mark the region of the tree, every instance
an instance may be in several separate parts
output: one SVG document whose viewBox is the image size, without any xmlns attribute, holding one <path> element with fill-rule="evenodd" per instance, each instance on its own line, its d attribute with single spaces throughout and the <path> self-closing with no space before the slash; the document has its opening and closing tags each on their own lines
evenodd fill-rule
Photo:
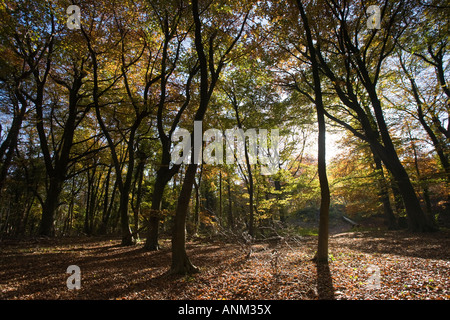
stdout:
<svg viewBox="0 0 450 320">
<path fill-rule="evenodd" d="M 16 89 L 16 95 L 24 108 L 31 100 L 35 109 L 35 122 L 47 174 L 49 180 L 45 200 L 42 205 L 42 218 L 40 228 L 40 234 L 50 236 L 54 234 L 53 224 L 55 211 L 59 205 L 59 198 L 71 159 L 70 154 L 76 129 L 90 108 L 86 105 L 78 106 L 83 97 L 82 88 L 86 75 L 85 69 L 87 60 L 84 56 L 75 54 L 71 45 L 63 46 L 60 37 L 62 31 L 58 24 L 58 17 L 54 6 L 44 4 L 40 6 L 28 1 L 9 13 L 13 16 L 19 16 L 27 12 L 32 14 L 26 30 L 16 29 L 14 36 L 16 47 L 15 51 L 19 59 L 22 59 L 27 66 L 27 72 L 31 76 L 26 88 Z M 59 89 L 67 90 L 67 98 L 48 102 Z M 57 72 L 55 66 L 58 62 L 67 72 L 67 77 L 63 77 Z M 19 114 L 12 133 L 18 128 L 23 117 Z M 68 105 L 67 112 L 59 112 L 58 107 L 62 104 Z M 13 135 L 10 140 L 10 145 L 18 138 Z M 56 55 L 55 50 L 61 50 L 64 54 Z M 43 112 L 46 107 L 50 107 L 50 112 Z M 73 41 L 77 41 L 75 36 Z"/>
<path fill-rule="evenodd" d="M 92 103 L 95 110 L 96 118 L 109 147 L 116 174 L 117 185 L 120 192 L 119 212 L 121 225 L 122 237 L 122 245 L 131 245 L 135 242 L 129 225 L 129 195 L 132 184 L 133 171 L 135 163 L 135 143 L 137 130 L 142 122 L 149 114 L 148 106 L 144 104 L 143 108 L 135 101 L 128 82 L 127 72 L 129 68 L 137 62 L 142 55 L 144 50 L 135 57 L 129 63 L 125 58 L 125 38 L 126 32 L 120 23 L 119 19 L 112 11 L 102 18 L 104 27 L 115 20 L 118 25 L 117 32 L 113 32 L 112 28 L 102 31 L 102 26 L 98 25 L 94 28 L 95 15 L 98 13 L 94 10 L 90 29 L 86 29 L 82 26 L 81 31 L 86 42 L 87 47 L 92 63 L 93 86 L 92 91 Z M 106 124 L 102 114 L 102 110 L 111 103 L 107 102 L 103 104 L 100 99 L 114 86 L 119 79 L 123 79 L 125 89 L 127 97 L 131 100 L 130 105 L 120 104 L 125 107 L 131 107 L 134 117 L 123 119 L 126 126 L 121 133 L 123 138 L 125 132 L 129 132 L 126 141 L 126 150 L 123 159 L 128 159 L 127 172 L 123 178 L 123 164 L 119 157 L 117 147 L 118 143 L 113 141 L 112 131 Z M 106 74 L 113 77 L 106 79 L 101 79 L 99 75 L 99 69 L 103 67 L 107 69 L 110 65 L 102 63 L 104 59 L 101 59 L 104 54 L 109 53 L 111 58 L 120 61 L 120 72 L 114 71 Z M 115 40 L 114 36 L 120 35 L 120 53 L 103 51 L 109 43 L 110 47 Z M 100 45 L 95 40 L 105 35 L 105 31 L 110 33 L 110 37 Z M 99 85 L 104 83 L 107 83 L 102 89 Z M 145 42 L 142 48 L 146 48 Z M 129 124 L 127 120 L 131 120 Z"/>
<path fill-rule="evenodd" d="M 419 122 L 429 137 L 438 156 L 445 174 L 447 181 L 450 181 L 450 166 L 446 141 L 449 137 L 447 131 L 443 126 L 439 119 L 441 118 L 437 109 L 441 106 L 435 106 L 436 102 L 432 100 L 428 104 L 425 99 L 426 94 L 420 90 L 416 80 L 411 71 L 409 71 L 401 54 L 399 54 L 399 63 L 404 74 L 410 83 L 410 89 L 405 90 L 413 97 L 413 100 L 416 106 L 416 112 L 414 112 L 414 116 Z M 442 57 L 436 63 L 438 71 L 442 69 Z M 411 69 L 413 65 L 417 68 L 419 61 L 416 59 L 411 59 Z M 432 123 L 430 126 L 428 118 L 431 118 Z M 446 87 L 439 83 L 440 86 L 445 90 Z M 447 110 L 447 117 L 449 120 L 449 114 Z M 439 71 L 435 72 L 439 75 Z M 440 135 L 444 135 L 441 138 Z"/>
<path fill-rule="evenodd" d="M 19 54 L 15 49 L 14 40 L 19 34 L 18 27 L 19 23 L 20 9 L 15 12 L 6 7 L 2 7 L 1 22 L 1 28 L 0 32 L 2 45 L 0 61 L 1 72 L 0 74 L 2 101 L 1 109 L 4 114 L 12 115 L 13 120 L 8 129 L 0 127 L 0 138 L 3 131 L 7 132 L 0 146 L 0 158 L 1 162 L 0 171 L 0 194 L 1 194 L 8 171 L 11 164 L 22 124 L 25 118 L 29 103 L 22 92 L 22 87 L 25 85 L 31 74 L 31 70 L 27 66 L 24 56 Z M 45 46 L 45 43 L 40 44 Z"/>
<path fill-rule="evenodd" d="M 226 34 L 225 39 L 218 38 L 218 32 L 214 30 L 208 37 L 208 59 L 205 51 L 205 47 L 203 37 L 204 34 L 202 30 L 203 24 L 200 17 L 199 5 L 198 0 L 192 1 L 192 12 L 194 23 L 194 40 L 195 48 L 199 62 L 200 71 L 199 106 L 194 117 L 194 121 L 202 121 L 207 110 L 210 99 L 219 78 L 221 72 L 231 51 L 241 36 L 245 26 L 249 13 L 244 14 L 242 25 L 237 31 L 235 37 Z M 199 155 L 192 145 L 192 163 L 188 165 L 179 196 L 174 221 L 174 228 L 172 238 L 172 261 L 171 272 L 184 274 L 196 272 L 199 270 L 190 261 L 187 255 L 185 245 L 185 230 L 186 218 L 191 194 L 197 168 Z M 225 48 L 222 54 L 219 53 L 218 62 L 214 61 L 219 51 L 216 46 L 218 42 L 226 40 L 231 41 Z M 194 141 L 193 134 L 190 141 Z M 226 22 L 231 23 L 225 19 L 222 23 Z"/>
<path fill-rule="evenodd" d="M 305 53 L 305 55 L 310 62 L 313 80 L 314 97 L 310 96 L 311 101 L 315 104 L 316 108 L 318 127 L 318 171 L 321 193 L 321 197 L 319 221 L 319 231 L 318 248 L 315 260 L 319 263 L 328 263 L 328 233 L 330 197 L 330 193 L 326 169 L 326 139 L 325 110 L 322 96 L 323 94 L 318 59 L 316 52 L 316 47 L 314 44 L 308 18 L 301 0 L 297 0 L 297 4 L 301 17 L 306 37 L 309 54 Z"/>
<path fill-rule="evenodd" d="M 244 176 L 246 181 L 247 188 L 249 196 L 249 215 L 248 222 L 249 220 L 248 226 L 249 234 L 251 237 L 255 237 L 254 226 L 254 182 L 252 170 L 252 166 L 249 157 L 248 144 L 244 140 L 244 154 L 247 173 L 247 176 Z M 243 131 L 243 125 L 239 113 L 239 106 L 240 102 L 237 101 L 236 96 L 234 91 L 226 92 L 229 98 L 234 110 L 238 128 Z"/>
<path fill-rule="evenodd" d="M 325 114 L 360 138 L 368 142 L 394 177 L 404 202 L 408 218 L 409 228 L 413 231 L 431 231 L 435 229 L 424 213 L 408 175 L 399 158 L 392 140 L 383 111 L 382 104 L 377 92 L 377 85 L 382 69 L 383 62 L 393 51 L 398 40 L 404 29 L 404 21 L 408 6 L 403 2 L 393 5 L 387 2 L 381 10 L 381 18 L 383 22 L 381 31 L 375 30 L 370 31 L 368 36 L 361 39 L 360 33 L 363 26 L 365 7 L 362 3 L 355 6 L 348 5 L 342 8 L 336 1 L 326 1 L 327 9 L 331 14 L 329 22 L 333 25 L 333 33 L 327 38 L 318 40 L 319 46 L 318 55 L 322 72 L 328 77 L 334 90 L 346 108 L 342 108 L 360 124 L 359 128 L 325 111 Z M 367 108 L 370 102 L 372 109 Z M 339 62 L 334 58 L 339 57 Z M 336 66 L 339 66 L 339 73 Z"/>
<path fill-rule="evenodd" d="M 149 220 L 147 238 L 145 245 L 146 250 L 156 250 L 159 248 L 158 239 L 158 232 L 161 207 L 165 188 L 167 184 L 178 171 L 180 167 L 179 163 L 170 166 L 172 137 L 185 111 L 190 104 L 191 96 L 191 87 L 194 76 L 198 73 L 199 68 L 197 62 L 189 66 L 191 59 L 187 59 L 187 66 L 185 71 L 180 70 L 176 73 L 176 68 L 179 60 L 180 50 L 182 43 L 186 38 L 188 31 L 191 27 L 187 26 L 185 31 L 180 33 L 180 26 L 185 18 L 186 5 L 181 1 L 173 10 L 173 15 L 170 15 L 166 7 L 162 8 L 153 7 L 157 16 L 159 17 L 159 24 L 164 41 L 162 51 L 160 79 L 160 96 L 157 108 L 156 123 L 161 146 L 161 156 L 159 165 L 156 174 L 156 178 L 153 190 L 151 210 Z M 170 79 L 172 75 L 177 75 L 182 79 L 185 73 L 187 75 L 187 79 L 184 84 L 185 92 L 184 96 L 174 98 L 180 101 L 179 107 L 175 115 L 169 123 L 170 116 L 165 109 L 172 111 L 173 106 L 168 107 L 167 99 L 169 100 L 167 87 L 170 83 Z M 176 41 L 176 50 L 175 57 L 170 61 L 170 44 L 175 39 Z M 169 127 L 168 133 L 166 133 L 165 125 Z"/>
</svg>

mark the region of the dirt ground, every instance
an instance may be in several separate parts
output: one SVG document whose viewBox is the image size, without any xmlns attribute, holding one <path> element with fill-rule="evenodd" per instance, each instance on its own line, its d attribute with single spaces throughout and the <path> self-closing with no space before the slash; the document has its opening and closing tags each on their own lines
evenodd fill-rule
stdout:
<svg viewBox="0 0 450 320">
<path fill-rule="evenodd" d="M 198 241 L 188 243 L 188 255 L 201 272 L 190 276 L 178 276 L 168 274 L 171 258 L 170 244 L 168 240 L 162 241 L 162 250 L 155 252 L 143 251 L 143 242 L 131 247 L 120 247 L 120 241 L 101 238 L 36 239 L 16 241 L 9 240 L 0 242 L 0 299 L 197 299 L 366 299 L 450 299 L 450 232 L 443 232 L 421 235 L 399 231 L 379 232 L 351 232 L 332 235 L 330 239 L 330 258 L 329 267 L 319 267 L 311 260 L 315 252 L 317 239 L 313 236 L 284 239 L 277 243 L 259 243 L 251 245 Z M 78 265 L 81 271 L 81 289 L 69 290 L 66 283 L 69 275 L 66 270 L 69 265 Z"/>
</svg>

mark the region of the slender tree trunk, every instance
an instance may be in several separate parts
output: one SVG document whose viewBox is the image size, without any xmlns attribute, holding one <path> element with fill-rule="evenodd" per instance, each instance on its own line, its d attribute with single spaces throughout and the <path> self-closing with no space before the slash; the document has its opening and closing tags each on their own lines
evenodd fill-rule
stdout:
<svg viewBox="0 0 450 320">
<path fill-rule="evenodd" d="M 220 167 L 219 169 L 219 213 L 220 221 L 222 221 L 223 210 L 222 201 L 222 171 Z"/>
<path fill-rule="evenodd" d="M 303 5 L 300 0 L 297 0 L 297 4 L 300 12 L 304 27 L 310 56 L 314 87 L 314 100 L 316 108 L 318 127 L 318 171 L 321 194 L 321 198 L 319 220 L 319 226 L 318 247 L 315 259 L 318 264 L 328 264 L 328 248 L 329 218 L 330 193 L 326 169 L 326 136 L 325 115 L 322 94 L 321 81 L 319 71 L 319 67 L 316 55 L 316 49 L 312 37 L 307 15 L 305 13 Z"/>
<path fill-rule="evenodd" d="M 326 170 L 326 156 L 325 152 L 326 140 L 326 132 L 323 108 L 323 104 L 321 107 L 316 105 L 319 129 L 318 157 L 318 171 L 321 194 L 321 198 L 319 220 L 319 230 L 318 249 L 316 258 L 318 263 L 328 263 L 328 244 L 329 222 L 330 193 Z"/>
<path fill-rule="evenodd" d="M 93 103 L 97 120 L 100 127 L 107 141 L 111 154 L 116 173 L 116 181 L 120 193 L 119 216 L 121 222 L 122 240 L 122 245 L 131 245 L 134 243 L 131 231 L 129 226 L 128 209 L 129 195 L 131 187 L 132 174 L 134 166 L 134 145 L 136 132 L 141 122 L 146 117 L 146 111 L 138 112 L 135 108 L 136 118 L 131 128 L 128 140 L 128 164 L 127 173 L 124 182 L 122 175 L 122 168 L 116 150 L 116 146 L 111 137 L 110 133 L 103 120 L 100 109 L 100 103 L 98 71 L 98 65 L 97 54 L 93 48 L 91 42 L 91 40 L 85 31 L 81 29 L 83 34 L 86 39 L 86 43 L 92 60 L 93 78 Z M 125 79 L 126 74 L 123 67 L 122 71 L 122 75 Z M 127 87 L 127 83 L 125 80 L 125 84 Z"/>
<path fill-rule="evenodd" d="M 72 196 L 68 207 L 67 216 L 64 224 L 63 233 L 64 235 L 68 235 L 72 225 L 73 213 L 74 212 L 75 198 L 76 197 Z"/>
<path fill-rule="evenodd" d="M 232 229 L 234 226 L 233 210 L 232 206 L 231 189 L 231 182 L 230 175 L 228 172 L 227 177 L 227 182 L 228 200 L 228 214 L 227 218 L 228 224 L 228 228 Z"/>
<path fill-rule="evenodd" d="M 286 210 L 284 205 L 278 205 L 278 209 L 279 217 L 281 222 L 285 222 L 286 220 Z M 281 183 L 279 180 L 275 180 L 274 182 L 275 190 L 281 193 L 282 190 Z M 277 198 L 279 201 L 282 200 L 282 194 L 277 194 Z"/>
<path fill-rule="evenodd" d="M 248 153 L 248 149 L 245 140 L 244 142 L 244 153 L 246 161 L 246 165 L 248 174 L 247 179 L 247 186 L 249 197 L 249 216 L 248 231 L 250 236 L 253 237 L 255 236 L 254 217 L 254 182 L 252 170 L 250 161 Z M 239 125 L 238 125 L 241 130 L 242 128 L 240 121 L 238 121 Z"/>
<path fill-rule="evenodd" d="M 249 152 L 245 151 L 246 157 L 247 166 L 248 174 L 248 182 L 249 204 L 249 224 L 248 228 L 249 230 L 249 235 L 253 237 L 255 236 L 254 223 L 254 184 L 252 172 L 248 157 L 248 153 Z M 244 149 L 247 150 L 246 146 Z"/>
<path fill-rule="evenodd" d="M 134 191 L 133 195 L 136 194 L 136 201 L 134 204 L 133 212 L 134 214 L 134 230 L 135 228 L 134 234 L 137 240 L 138 238 L 139 240 L 139 216 L 142 199 L 142 190 L 143 178 L 145 166 L 145 155 L 141 154 L 140 155 L 139 159 L 140 158 L 138 166 L 136 171 L 135 184 L 136 185 L 137 183 L 137 191 L 135 187 L 134 186 Z"/>
<path fill-rule="evenodd" d="M 100 226 L 98 230 L 99 234 L 106 234 L 108 221 L 110 216 L 112 205 L 113 200 L 114 202 L 115 192 L 115 191 L 117 187 L 117 180 L 113 187 L 113 190 L 111 196 L 111 200 L 109 200 L 108 196 L 109 192 L 110 178 L 112 170 L 112 167 L 109 167 L 108 170 L 104 185 L 104 190 L 103 211 L 102 218 Z"/>
<path fill-rule="evenodd" d="M 92 234 L 91 222 L 93 219 L 94 210 L 95 206 L 96 190 L 95 183 L 96 167 L 94 167 L 93 172 L 88 171 L 88 176 L 87 183 L 88 181 L 87 197 L 84 226 L 84 232 L 87 236 Z"/>
<path fill-rule="evenodd" d="M 133 173 L 134 161 L 134 155 L 132 150 L 131 150 L 134 138 L 134 134 L 131 134 L 129 142 L 129 158 L 127 172 L 125 182 L 121 184 L 119 182 L 120 193 L 119 212 L 121 224 L 122 240 L 122 246 L 130 246 L 135 244 L 135 240 L 131 231 L 129 220 L 129 198 L 131 190 L 131 182 Z M 120 175 L 120 172 L 117 172 L 118 176 Z M 120 179 L 122 177 L 117 177 Z"/>
<path fill-rule="evenodd" d="M 193 219 L 194 231 L 193 230 L 194 235 L 197 235 L 199 228 L 199 224 L 200 218 L 199 220 L 200 202 L 200 188 L 199 183 L 198 185 L 194 179 L 195 198 L 195 202 L 194 213 Z"/>
<path fill-rule="evenodd" d="M 92 186 L 89 176 L 88 179 L 88 184 L 86 201 L 85 208 L 84 230 L 84 232 L 87 236 L 88 235 L 90 234 L 89 227 L 89 218 L 90 210 L 91 192 Z"/>
<path fill-rule="evenodd" d="M 196 203 L 195 201 L 194 214 L 194 234 L 197 234 L 199 229 L 200 221 L 200 213 L 201 201 L 200 190 L 202 178 L 203 169 L 203 165 L 201 165 L 199 176 L 199 180 L 197 184 L 194 178 L 195 197 Z"/>
<path fill-rule="evenodd" d="M 191 141 L 194 145 L 191 149 L 192 164 L 188 165 L 179 196 L 174 221 L 174 225 L 172 237 L 172 259 L 171 272 L 177 274 L 194 273 L 200 271 L 190 261 L 187 255 L 185 246 L 186 238 L 186 218 L 197 167 L 198 159 L 199 155 L 195 147 L 195 140 L 194 134 L 191 134 Z M 195 34 L 194 41 L 200 65 L 200 103 L 194 118 L 194 128 L 195 126 L 195 121 L 202 121 L 208 106 L 209 99 L 208 74 L 208 61 L 205 54 L 202 39 L 201 24 L 198 0 L 192 0 L 192 12 L 194 20 L 195 30 Z"/>
</svg>

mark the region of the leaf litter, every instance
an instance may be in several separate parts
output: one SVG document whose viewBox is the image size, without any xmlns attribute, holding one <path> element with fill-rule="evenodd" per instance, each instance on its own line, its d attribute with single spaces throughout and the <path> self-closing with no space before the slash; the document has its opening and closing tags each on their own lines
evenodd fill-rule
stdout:
<svg viewBox="0 0 450 320">
<path fill-rule="evenodd" d="M 122 247 L 118 239 L 113 240 L 101 238 L 39 239 L 0 242 L 0 299 L 229 299 L 307 299 L 403 299 L 450 299 L 450 233 L 412 234 L 401 231 L 371 231 L 367 232 L 351 232 L 332 235 L 329 242 L 329 266 L 318 266 L 312 260 L 316 248 L 317 238 L 313 236 L 291 238 L 285 238 L 276 245 L 262 242 L 245 246 L 219 241 L 192 241 L 187 243 L 187 252 L 192 262 L 200 268 L 201 272 L 193 275 L 180 276 L 168 274 L 171 258 L 170 241 L 162 241 L 162 249 L 155 252 L 143 251 L 143 243 L 130 247 Z M 66 283 L 68 276 L 66 270 L 69 265 L 78 265 L 81 270 L 81 290 L 68 290 Z"/>
</svg>

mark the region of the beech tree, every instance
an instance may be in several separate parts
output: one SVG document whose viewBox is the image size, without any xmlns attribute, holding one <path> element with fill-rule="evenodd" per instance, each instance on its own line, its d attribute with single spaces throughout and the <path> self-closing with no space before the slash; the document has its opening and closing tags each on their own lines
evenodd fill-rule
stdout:
<svg viewBox="0 0 450 320">
<path fill-rule="evenodd" d="M 397 50 L 397 62 L 400 67 L 398 76 L 400 88 L 402 93 L 406 92 L 410 99 L 402 99 L 395 102 L 395 107 L 405 111 L 418 121 L 430 139 L 443 168 L 446 180 L 450 182 L 450 168 L 447 142 L 450 137 L 450 115 L 449 111 L 450 91 L 448 84 L 448 67 L 445 63 L 445 58 L 448 54 L 449 41 L 448 35 L 449 24 L 438 4 L 421 4 L 417 9 L 417 13 L 413 16 L 409 27 L 406 31 Z M 415 107 L 415 111 L 404 104 L 405 100 Z M 401 81 L 403 76 L 408 81 Z M 426 16 L 428 20 L 421 19 Z"/>
<path fill-rule="evenodd" d="M 144 236 L 144 249 L 159 250 L 161 237 L 172 236 L 172 273 L 191 273 L 197 271 L 186 253 L 186 244 L 191 232 L 198 238 L 223 231 L 223 235 L 246 236 L 248 241 L 258 241 L 270 232 L 292 228 L 308 214 L 319 233 L 316 261 L 326 263 L 328 258 L 328 230 L 337 214 L 346 214 L 356 220 L 382 214 L 389 229 L 398 229 L 406 217 L 411 231 L 431 232 L 448 211 L 449 170 L 448 20 L 444 6 L 437 1 L 383 1 L 374 5 L 380 9 L 380 16 L 367 11 L 370 4 L 360 0 L 265 1 L 250 4 L 234 1 L 125 0 L 115 3 L 87 0 L 80 4 L 81 29 L 71 29 L 67 23 L 70 1 L 0 0 L 0 236 L 120 235 L 123 245 L 142 244 L 137 238 Z M 191 163 L 172 163 L 171 154 L 176 148 L 177 129 L 191 129 L 201 122 L 203 129 L 280 130 L 279 173 L 265 176 L 259 152 L 270 155 L 272 146 L 270 138 L 266 147 L 258 147 L 258 161 L 251 158 L 250 143 L 242 145 L 242 161 L 236 165 L 216 163 L 214 168 L 200 160 L 203 149 L 190 145 Z M 326 165 L 330 152 L 344 151 Z M 335 142 L 328 138 L 332 132 L 343 139 Z M 369 22 L 375 17 L 380 27 Z"/>
<path fill-rule="evenodd" d="M 37 5 L 31 2 L 27 1 L 13 9 L 5 7 L 8 13 L 13 17 L 21 20 L 21 15 L 28 13 L 28 25 L 13 31 L 10 44 L 14 46 L 15 58 L 23 61 L 24 72 L 15 82 L 15 98 L 22 106 L 13 123 L 8 138 L 2 145 L 2 152 L 9 148 L 5 163 L 2 167 L 2 179 L 4 179 L 14 145 L 17 141 L 17 136 L 27 105 L 31 103 L 34 107 L 35 113 L 35 123 L 47 174 L 49 179 L 46 191 L 45 199 L 42 204 L 42 216 L 39 234 L 49 236 L 54 234 L 54 214 L 59 205 L 59 198 L 63 184 L 67 177 L 67 172 L 72 159 L 70 155 L 76 129 L 88 111 L 90 106 L 79 104 L 85 95 L 82 89 L 87 74 L 85 70 L 87 58 L 74 52 L 72 46 L 63 44 L 62 37 L 68 35 L 64 34 L 60 26 L 56 7 L 48 4 Z M 51 103 L 48 101 L 55 90 L 67 97 Z M 56 64 L 67 72 L 67 77 L 61 76 L 55 69 Z M 62 105 L 67 105 L 63 112 L 59 112 L 58 107 Z M 22 80 L 27 80 L 26 88 L 21 84 Z M 64 52 L 60 55 L 55 55 L 57 50 Z M 9 21 L 14 25 L 15 21 Z M 46 127 L 50 128 L 49 132 Z"/>
<path fill-rule="evenodd" d="M 161 145 L 161 156 L 157 171 L 153 190 L 151 210 L 149 220 L 147 236 L 145 247 L 148 250 L 156 250 L 159 248 L 158 239 L 158 232 L 162 202 L 165 188 L 168 183 L 178 171 L 181 165 L 177 164 L 171 164 L 171 154 L 172 136 L 190 103 L 191 97 L 191 88 L 194 76 L 198 73 L 199 67 L 197 61 L 191 62 L 187 58 L 187 71 L 179 70 L 180 55 L 185 55 L 186 53 L 180 52 L 182 43 L 186 39 L 188 32 L 192 27 L 187 18 L 187 13 L 189 9 L 188 5 L 184 2 L 180 2 L 173 9 L 173 13 L 169 13 L 166 6 L 160 8 L 153 6 L 154 11 L 159 18 L 159 25 L 164 40 L 162 50 L 160 77 L 160 95 L 157 107 L 156 120 L 157 131 Z M 172 90 L 168 90 L 167 86 L 171 85 L 171 79 L 178 75 L 181 79 L 184 73 L 187 77 L 185 83 L 180 84 L 184 89 L 184 94 L 176 92 L 176 97 L 171 98 L 168 96 Z M 178 100 L 178 107 L 174 117 L 170 117 L 170 112 L 173 107 L 173 100 Z M 172 53 L 173 57 L 170 59 L 171 52 L 170 49 L 171 42 L 175 42 L 176 50 Z M 186 30 L 182 30 L 182 24 Z M 170 128 L 166 134 L 167 127 Z"/>
<path fill-rule="evenodd" d="M 218 37 L 218 33 L 214 28 L 207 34 L 208 46 L 206 51 L 203 37 L 206 36 L 204 30 L 204 25 L 201 20 L 201 15 L 198 0 L 192 1 L 192 14 L 194 22 L 194 40 L 195 48 L 199 62 L 200 84 L 199 91 L 199 105 L 194 117 L 194 121 L 203 121 L 206 112 L 212 95 L 220 75 L 228 59 L 230 59 L 229 55 L 243 33 L 249 13 L 249 12 L 244 13 L 242 19 L 237 19 L 241 26 L 239 27 L 232 25 L 235 29 L 236 33 L 234 37 L 226 36 L 226 38 Z M 171 272 L 184 274 L 196 272 L 199 270 L 190 261 L 187 255 L 185 246 L 186 240 L 185 227 L 190 198 L 200 155 L 197 152 L 202 150 L 194 150 L 194 146 L 192 146 L 192 163 L 188 165 L 179 196 L 175 214 L 173 235 L 172 236 L 172 261 Z M 235 8 L 231 8 L 232 14 L 230 18 L 219 21 L 219 23 L 230 23 L 230 19 L 236 19 L 234 12 Z M 225 48 L 220 48 L 217 44 L 225 42 Z M 193 134 L 190 141 L 194 141 Z M 218 9 L 215 6 L 211 9 Z"/>
<path fill-rule="evenodd" d="M 313 78 L 313 83 L 314 97 L 307 95 L 315 105 L 316 109 L 318 126 L 318 170 L 321 194 L 321 198 L 319 219 L 319 229 L 318 250 L 315 258 L 318 263 L 328 263 L 328 246 L 330 193 L 326 169 L 326 136 L 325 113 L 325 109 L 322 96 L 323 96 L 321 79 L 317 54 L 316 53 L 316 47 L 314 44 L 307 14 L 301 1 L 297 0 L 297 5 L 299 10 L 306 36 L 306 45 L 308 52 L 304 54 L 311 64 L 311 70 Z"/>
<path fill-rule="evenodd" d="M 335 1 L 326 1 L 327 11 L 321 11 L 329 16 L 329 22 L 333 25 L 332 36 L 328 39 L 318 40 L 318 55 L 322 71 L 329 79 L 332 87 L 343 104 L 344 110 L 359 122 L 359 128 L 325 111 L 327 116 L 370 144 L 373 150 L 377 154 L 394 177 L 406 209 L 410 229 L 414 231 L 430 231 L 435 230 L 432 222 L 428 220 L 421 207 L 408 175 L 399 158 L 392 140 L 384 113 L 381 100 L 377 92 L 377 84 L 381 74 L 383 63 L 393 51 L 397 42 L 405 28 L 405 22 L 408 5 L 404 2 L 393 4 L 387 2 L 381 9 L 382 28 L 365 31 L 365 17 L 366 7 L 361 3 L 356 8 L 348 5 L 343 7 Z M 342 73 L 337 73 L 336 68 L 331 66 L 331 61 L 339 65 Z M 368 36 L 361 40 L 359 36 L 363 32 L 369 32 Z M 334 57 L 339 57 L 341 63 L 335 62 Z M 361 88 L 365 94 L 360 96 Z M 369 102 L 372 110 L 368 109 Z"/>
</svg>

